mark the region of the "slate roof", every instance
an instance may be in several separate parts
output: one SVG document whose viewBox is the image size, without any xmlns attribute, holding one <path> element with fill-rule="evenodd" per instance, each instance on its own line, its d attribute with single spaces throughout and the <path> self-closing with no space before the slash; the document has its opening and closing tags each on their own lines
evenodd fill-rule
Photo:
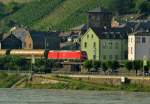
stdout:
<svg viewBox="0 0 150 104">
<path fill-rule="evenodd" d="M 96 8 L 88 12 L 89 13 L 100 13 L 101 12 L 102 13 L 104 12 L 108 13 L 112 13 L 106 9 L 99 7 L 97 8 Z"/>
<path fill-rule="evenodd" d="M 126 23 L 126 27 L 132 31 L 139 31 L 140 29 L 140 31 L 144 30 L 142 31 L 146 30 L 150 30 L 150 21 L 146 20 L 143 20 L 139 21 L 130 21 Z"/>
<path fill-rule="evenodd" d="M 96 34 L 99 38 L 104 39 L 127 39 L 127 33 L 125 28 L 116 28 L 106 29 L 92 28 L 92 29 Z"/>
<path fill-rule="evenodd" d="M 150 36 L 150 32 L 148 31 L 138 31 L 130 34 L 129 35 L 142 36 Z"/>
<path fill-rule="evenodd" d="M 42 42 L 43 43 L 45 39 L 44 40 L 45 36 L 47 37 L 54 36 L 58 36 L 59 33 L 57 32 L 42 32 L 38 31 L 30 30 L 30 34 L 33 41 Z"/>
<path fill-rule="evenodd" d="M 10 36 L 11 35 L 13 35 L 17 38 L 23 42 L 26 35 L 29 35 L 29 33 L 26 29 L 22 28 L 19 28 L 15 29 L 7 33 L 3 34 L 2 40 L 3 40 Z"/>
</svg>

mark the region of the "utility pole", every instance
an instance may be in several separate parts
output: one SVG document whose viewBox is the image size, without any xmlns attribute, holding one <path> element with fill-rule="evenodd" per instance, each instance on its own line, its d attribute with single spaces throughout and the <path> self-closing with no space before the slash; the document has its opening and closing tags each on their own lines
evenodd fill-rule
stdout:
<svg viewBox="0 0 150 104">
<path fill-rule="evenodd" d="M 32 82 L 33 70 L 33 66 L 35 63 L 35 59 L 33 55 L 31 57 L 31 62 L 28 75 L 28 84 L 31 80 Z"/>
</svg>

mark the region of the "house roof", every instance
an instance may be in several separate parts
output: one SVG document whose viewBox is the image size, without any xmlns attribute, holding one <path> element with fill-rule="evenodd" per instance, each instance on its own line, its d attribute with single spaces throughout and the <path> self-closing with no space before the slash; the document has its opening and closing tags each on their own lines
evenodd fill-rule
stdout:
<svg viewBox="0 0 150 104">
<path fill-rule="evenodd" d="M 32 40 L 35 41 L 39 42 L 44 43 L 45 37 L 46 36 L 47 37 L 58 36 L 59 33 L 57 32 L 44 32 L 31 30 L 30 33 Z"/>
<path fill-rule="evenodd" d="M 4 37 L 1 41 L 1 42 L 5 40 L 11 36 L 21 41 L 20 39 L 13 34 L 9 33 L 11 34 L 4 34 Z"/>
<path fill-rule="evenodd" d="M 3 35 L 2 40 L 3 40 L 10 36 L 11 35 L 13 35 L 17 38 L 23 42 L 26 35 L 29 35 L 29 33 L 26 29 L 22 28 L 13 28 L 9 31 L 11 32 L 5 33 Z"/>
<path fill-rule="evenodd" d="M 50 41 L 46 40 L 53 37 L 58 37 L 59 35 L 59 33 L 57 32 L 44 32 L 38 31 L 30 30 L 30 34 L 33 41 L 33 47 L 36 48 L 44 48 L 45 46 L 45 42 L 47 43 Z M 45 39 L 45 37 L 46 37 L 46 38 Z"/>
<path fill-rule="evenodd" d="M 138 31 L 130 34 L 129 35 L 142 36 L 150 36 L 150 32 L 148 31 Z"/>
<path fill-rule="evenodd" d="M 126 30 L 125 28 L 116 28 L 106 29 L 92 28 L 92 29 L 96 34 L 99 38 L 104 39 L 127 39 L 127 35 Z"/>
<path fill-rule="evenodd" d="M 150 30 L 150 21 L 146 20 L 142 20 L 140 21 L 130 21 L 126 23 L 126 26 L 133 31 L 146 30 L 148 30 L 146 29 Z"/>
</svg>

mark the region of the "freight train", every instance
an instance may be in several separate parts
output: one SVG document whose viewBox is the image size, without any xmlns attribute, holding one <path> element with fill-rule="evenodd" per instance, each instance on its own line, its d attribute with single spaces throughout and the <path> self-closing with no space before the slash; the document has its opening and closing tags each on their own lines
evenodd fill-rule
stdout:
<svg viewBox="0 0 150 104">
<path fill-rule="evenodd" d="M 21 49 L 19 50 L 14 49 L 10 50 L 0 50 L 0 56 L 10 55 L 15 56 L 19 56 L 27 58 L 31 58 L 33 56 L 36 58 L 41 58 L 54 59 L 58 59 L 62 60 L 60 59 L 64 60 L 66 59 L 81 60 L 85 60 L 87 59 L 87 55 L 86 52 L 78 50 L 77 51 L 71 50 L 27 50 Z"/>
</svg>

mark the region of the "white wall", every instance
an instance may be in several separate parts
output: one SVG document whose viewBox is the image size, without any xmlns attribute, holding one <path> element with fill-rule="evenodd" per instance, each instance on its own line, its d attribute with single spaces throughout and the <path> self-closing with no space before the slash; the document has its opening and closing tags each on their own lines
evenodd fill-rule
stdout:
<svg viewBox="0 0 150 104">
<path fill-rule="evenodd" d="M 139 36 L 140 38 L 140 43 L 136 43 L 136 60 L 142 60 L 144 56 L 148 59 L 150 59 L 150 36 Z M 146 41 L 145 43 L 142 43 L 142 37 L 145 37 Z"/>
<path fill-rule="evenodd" d="M 128 60 L 135 60 L 135 36 L 133 35 L 129 35 L 128 38 Z"/>
<path fill-rule="evenodd" d="M 150 59 L 150 36 L 145 36 L 147 35 L 143 36 L 145 35 L 141 36 L 129 35 L 128 38 L 128 60 L 143 60 L 144 56 L 148 59 Z M 142 39 L 143 38 L 145 38 L 145 42 L 143 44 Z M 131 55 L 131 46 L 132 48 L 133 53 Z"/>
</svg>

